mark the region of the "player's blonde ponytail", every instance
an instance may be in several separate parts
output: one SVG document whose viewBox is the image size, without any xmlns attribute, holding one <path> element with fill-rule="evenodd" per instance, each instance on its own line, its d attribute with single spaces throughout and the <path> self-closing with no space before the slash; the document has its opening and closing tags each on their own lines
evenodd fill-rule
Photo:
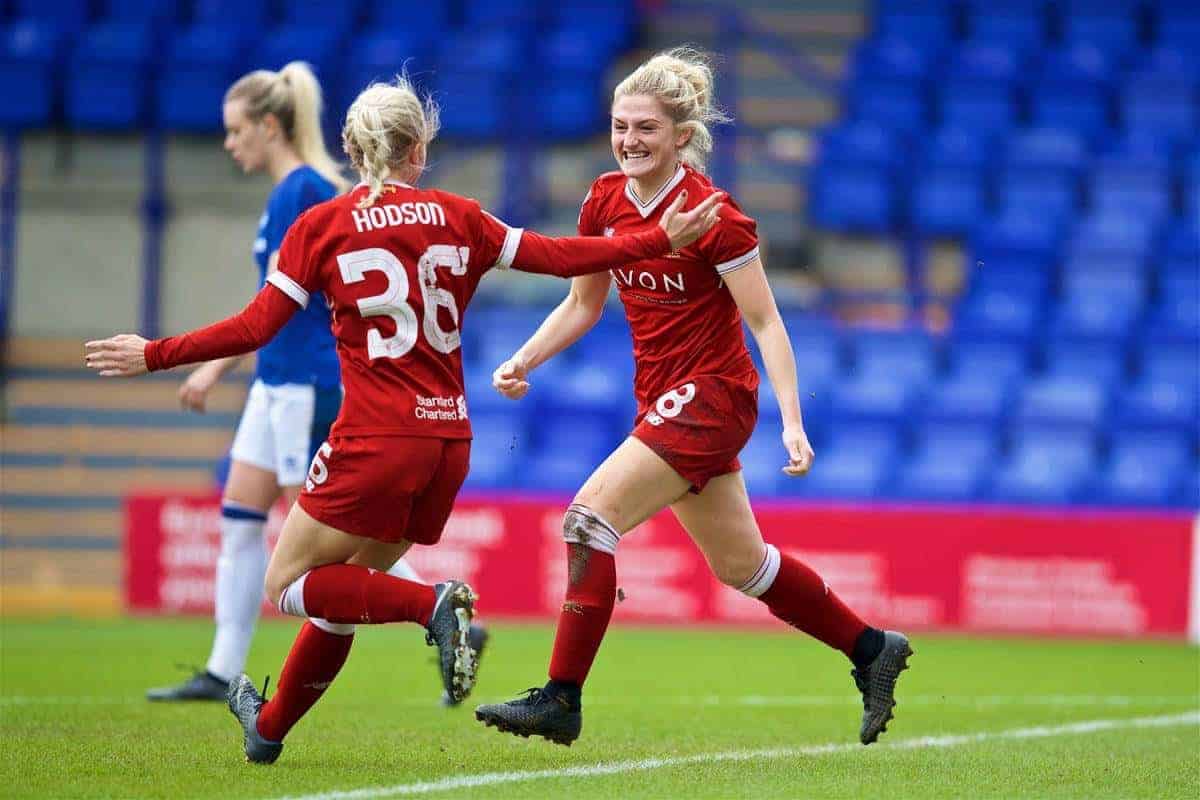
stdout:
<svg viewBox="0 0 1200 800">
<path fill-rule="evenodd" d="M 241 100 L 245 103 L 245 114 L 256 122 L 269 113 L 277 118 L 284 134 L 301 159 L 334 185 L 339 193 L 349 186 L 337 163 L 326 150 L 320 123 L 322 107 L 322 93 L 315 75 L 306 63 L 296 61 L 288 63 L 281 71 L 257 70 L 247 74 L 234 83 L 226 93 L 224 101 Z"/>
<path fill-rule="evenodd" d="M 681 47 L 657 54 L 641 65 L 614 89 L 614 100 L 626 95 L 642 95 L 655 97 L 679 129 L 690 131 L 691 135 L 680 153 L 681 160 L 702 172 L 714 143 L 708 124 L 729 122 L 730 118 L 717 107 L 713 95 L 713 74 L 709 56 L 693 48 Z"/>
<path fill-rule="evenodd" d="M 368 185 L 369 191 L 358 204 L 361 209 L 371 206 L 382 194 L 385 179 L 395 170 L 403 168 L 407 163 L 413 147 L 420 145 L 428 146 L 436 136 L 440 125 L 440 111 L 431 98 L 421 99 L 406 76 L 401 74 L 391 84 L 373 83 L 359 95 L 348 110 L 342 135 L 344 149 L 354 167 Z"/>
</svg>

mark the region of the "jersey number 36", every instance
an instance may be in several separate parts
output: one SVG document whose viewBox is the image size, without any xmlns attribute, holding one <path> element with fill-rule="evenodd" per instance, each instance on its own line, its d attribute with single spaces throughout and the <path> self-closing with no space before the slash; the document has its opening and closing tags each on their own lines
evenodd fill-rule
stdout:
<svg viewBox="0 0 1200 800">
<path fill-rule="evenodd" d="M 426 313 L 423 323 L 419 323 L 417 311 L 408 302 L 410 283 L 408 274 L 402 262 L 390 251 L 380 248 L 368 248 L 339 255 L 337 259 L 342 279 L 348 285 L 364 280 L 366 273 L 373 270 L 385 273 L 387 286 L 384 292 L 356 301 L 362 317 L 388 316 L 396 323 L 396 334 L 386 337 L 377 328 L 371 328 L 367 335 L 368 356 L 372 359 L 382 357 L 401 358 L 413 348 L 422 333 L 436 351 L 447 354 L 460 347 L 461 339 L 458 327 L 460 316 L 454 297 L 450 292 L 437 286 L 437 269 L 448 268 L 453 276 L 461 276 L 467 273 L 470 248 L 448 245 L 431 245 L 418 260 L 418 278 Z M 438 307 L 445 307 L 454 323 L 449 331 L 443 330 L 438 323 Z"/>
</svg>

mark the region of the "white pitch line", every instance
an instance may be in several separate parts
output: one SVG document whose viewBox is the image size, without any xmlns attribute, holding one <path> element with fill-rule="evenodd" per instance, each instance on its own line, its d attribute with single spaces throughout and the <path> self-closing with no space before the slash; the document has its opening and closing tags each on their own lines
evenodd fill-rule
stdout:
<svg viewBox="0 0 1200 800">
<path fill-rule="evenodd" d="M 656 758 L 554 769 L 489 773 L 456 776 L 430 781 L 285 797 L 278 800 L 372 800 L 376 798 L 415 795 L 546 779 L 595 777 L 702 763 L 739 762 L 820 756 L 864 750 L 858 743 L 830 743 L 805 747 L 716 752 L 689 756 Z M 1180 714 L 1122 719 L 1102 719 L 1051 726 L 1037 726 L 996 731 L 921 737 L 898 740 L 875 746 L 876 749 L 897 750 L 956 747 L 988 741 L 1036 739 L 1132 728 L 1157 728 L 1200 724 L 1200 711 Z"/>
<path fill-rule="evenodd" d="M 954 695 L 925 694 L 903 696 L 905 706 L 955 706 L 973 708 L 1016 706 L 1038 706 L 1086 707 L 1093 706 L 1129 707 L 1184 704 L 1200 707 L 1200 695 L 1099 695 L 1077 694 L 1009 695 Z M 856 706 L 861 705 L 861 697 L 847 693 L 843 695 L 739 695 L 657 696 L 653 702 L 660 704 L 699 706 L 789 707 Z M 12 695 L 0 697 L 0 706 L 144 704 L 148 701 L 138 695 L 87 696 Z M 628 698 L 589 698 L 589 706 L 614 706 L 627 705 L 634 701 Z M 399 699 L 389 702 L 389 706 L 414 707 L 433 707 L 427 699 Z M 497 697 L 491 700 L 475 698 L 479 702 L 501 702 L 507 698 Z"/>
</svg>

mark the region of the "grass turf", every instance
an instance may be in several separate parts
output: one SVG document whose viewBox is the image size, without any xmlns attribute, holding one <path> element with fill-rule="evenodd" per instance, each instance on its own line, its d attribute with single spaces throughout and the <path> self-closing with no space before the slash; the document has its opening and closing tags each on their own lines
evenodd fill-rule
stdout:
<svg viewBox="0 0 1200 800">
<path fill-rule="evenodd" d="M 475 722 L 469 708 L 474 702 L 506 698 L 542 681 L 553 632 L 548 626 L 496 625 L 477 693 L 459 710 L 440 709 L 432 655 L 416 627 L 361 628 L 348 664 L 320 704 L 294 730 L 274 767 L 251 766 L 242 761 L 240 733 L 228 711 L 216 704 L 152 705 L 141 699 L 144 688 L 187 677 L 172 664 L 189 658 L 200 664 L 208 651 L 212 625 L 204 620 L 26 621 L 0 619 L 0 795 L 8 797 L 187 797 L 268 798 L 410 784 L 484 773 L 545 770 L 723 752 L 855 743 L 860 709 L 844 658 L 803 637 L 789 633 L 617 628 L 610 632 L 585 695 L 585 733 L 572 749 L 500 734 Z M 430 792 L 458 798 L 627 797 L 926 797 L 1200 797 L 1200 726 L 1189 724 L 1020 739 L 991 739 L 949 747 L 846 747 L 829 752 L 764 756 L 739 761 L 695 762 L 601 775 L 559 776 Z M 880 742 L 895 743 L 922 737 L 1185 713 L 1200 708 L 1200 651 L 1181 644 L 917 637 L 912 668 L 902 676 L 896 719 Z M 291 622 L 263 622 L 248 665 L 256 681 L 277 673 L 297 626 Z"/>
</svg>

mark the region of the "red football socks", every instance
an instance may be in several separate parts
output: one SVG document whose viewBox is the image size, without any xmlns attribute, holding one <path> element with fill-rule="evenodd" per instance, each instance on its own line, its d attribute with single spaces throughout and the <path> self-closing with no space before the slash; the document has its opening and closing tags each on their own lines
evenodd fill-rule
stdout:
<svg viewBox="0 0 1200 800">
<path fill-rule="evenodd" d="M 772 614 L 787 623 L 851 657 L 857 638 L 868 626 L 837 597 L 818 574 L 797 559 L 782 553 L 779 570 L 773 584 L 758 598 L 767 605 Z"/>
<path fill-rule="evenodd" d="M 588 674 L 604 636 L 614 608 L 616 589 L 615 559 L 612 555 L 591 549 L 579 544 L 568 544 L 568 559 L 571 575 L 558 623 L 549 672 L 551 681 L 582 685 Z"/>
<path fill-rule="evenodd" d="M 386 573 L 360 566 L 345 564 L 330 564 L 308 571 L 303 588 L 304 610 L 307 616 L 326 619 L 331 622 L 354 624 L 370 624 L 409 621 L 427 625 L 434 608 L 436 598 L 433 587 L 391 576 Z"/>
<path fill-rule="evenodd" d="M 353 635 L 338 635 L 327 632 L 306 621 L 302 627 L 291 649 L 281 672 L 276 693 L 261 709 L 257 727 L 260 735 L 271 741 L 281 741 L 296 723 L 319 699 L 336 676 L 346 660 L 353 641 Z"/>
</svg>

